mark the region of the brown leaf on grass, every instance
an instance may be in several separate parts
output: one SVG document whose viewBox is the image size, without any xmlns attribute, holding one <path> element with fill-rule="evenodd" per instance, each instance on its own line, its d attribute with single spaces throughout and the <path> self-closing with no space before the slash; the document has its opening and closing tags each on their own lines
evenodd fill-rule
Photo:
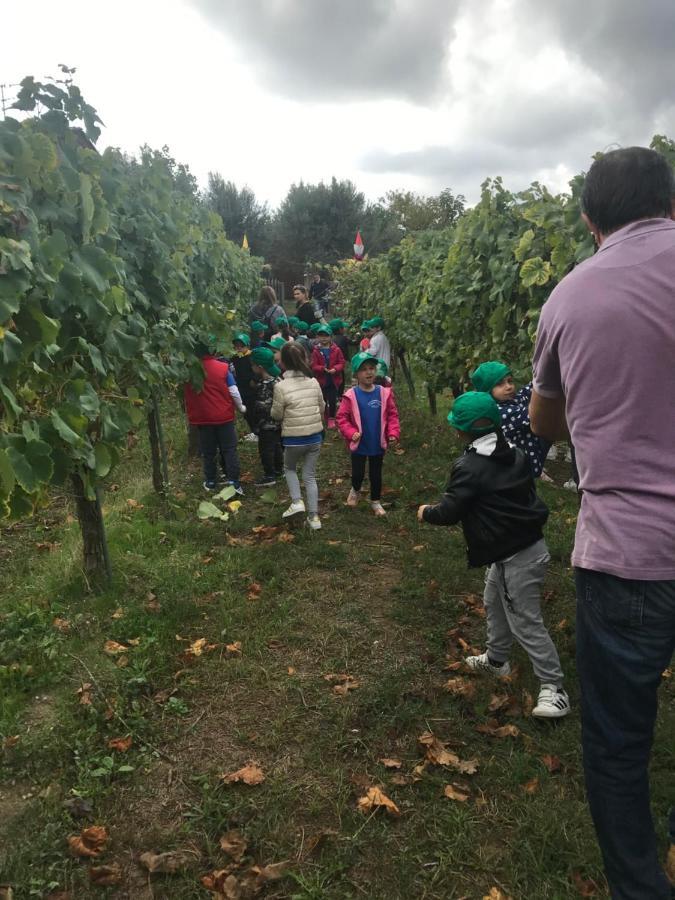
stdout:
<svg viewBox="0 0 675 900">
<path fill-rule="evenodd" d="M 140 646 L 141 640 L 140 638 L 136 638 L 132 639 L 129 639 L 127 642 L 130 647 L 136 647 Z"/>
<path fill-rule="evenodd" d="M 663 672 L 661 676 L 664 679 L 668 679 L 672 678 L 672 669 L 670 668 L 666 668 Z"/>
<path fill-rule="evenodd" d="M 276 536 L 280 529 L 280 526 L 262 525 L 258 526 L 254 526 L 251 530 L 253 534 L 257 536 L 261 540 L 273 540 Z"/>
<path fill-rule="evenodd" d="M 531 795 L 536 793 L 539 788 L 539 778 L 535 776 L 527 782 L 521 785 L 524 792 Z"/>
<path fill-rule="evenodd" d="M 250 763 L 236 771 L 228 774 L 221 775 L 222 781 L 226 784 L 231 784 L 239 782 L 249 785 L 256 785 L 261 783 L 265 780 L 265 776 L 261 768 L 255 763 Z"/>
<path fill-rule="evenodd" d="M 672 843 L 669 848 L 666 859 L 665 866 L 665 872 L 672 885 L 675 886 L 675 843 Z"/>
<path fill-rule="evenodd" d="M 367 813 L 383 807 L 389 815 L 400 816 L 400 811 L 396 804 L 382 792 L 380 788 L 376 787 L 371 787 L 364 796 L 359 799 L 357 805 L 360 811 Z"/>
<path fill-rule="evenodd" d="M 161 605 L 156 596 L 153 592 L 148 592 L 144 606 L 146 611 L 152 613 L 158 613 L 161 609 Z"/>
<path fill-rule="evenodd" d="M 144 867 L 152 874 L 175 874 L 185 868 L 191 863 L 195 861 L 198 855 L 194 851 L 177 850 L 161 853 L 156 853 L 152 851 L 144 852 L 139 856 L 139 860 Z"/>
<path fill-rule="evenodd" d="M 290 665 L 287 669 L 287 673 L 289 676 L 293 676 L 297 673 L 295 668 L 291 666 Z"/>
<path fill-rule="evenodd" d="M 523 706 L 523 716 L 530 716 L 534 707 L 534 700 L 532 694 L 526 690 L 523 690 L 522 694 Z"/>
<path fill-rule="evenodd" d="M 91 858 L 99 856 L 103 851 L 108 840 L 108 834 L 107 829 L 103 826 L 91 826 L 82 830 L 79 835 L 72 835 L 68 837 L 68 843 L 71 853 L 76 856 Z"/>
<path fill-rule="evenodd" d="M 408 786 L 411 782 L 411 778 L 401 773 L 395 773 L 390 780 L 392 785 L 401 786 Z"/>
<path fill-rule="evenodd" d="M 488 706 L 488 710 L 491 712 L 496 712 L 503 709 L 509 705 L 512 699 L 510 695 L 505 695 L 493 694 L 490 699 Z"/>
<path fill-rule="evenodd" d="M 356 680 L 352 679 L 342 683 L 334 685 L 333 690 L 334 693 L 341 696 L 345 696 L 352 690 L 358 689 L 361 683 Z"/>
<path fill-rule="evenodd" d="M 333 829 L 323 829 L 322 831 L 308 837 L 304 842 L 301 849 L 301 858 L 306 858 L 311 855 L 315 851 L 324 845 L 328 839 L 337 836 L 338 832 Z"/>
<path fill-rule="evenodd" d="M 111 640 L 106 640 L 103 646 L 103 649 L 106 654 L 112 656 L 127 652 L 129 648 L 125 645 L 115 641 Z"/>
<path fill-rule="evenodd" d="M 200 561 L 203 565 L 207 565 L 211 563 L 213 560 L 213 556 L 203 556 Z"/>
<path fill-rule="evenodd" d="M 572 872 L 572 880 L 575 888 L 578 894 L 583 897 L 592 897 L 597 895 L 600 890 L 600 885 L 595 880 L 583 878 L 579 872 Z"/>
<path fill-rule="evenodd" d="M 402 761 L 394 758 L 381 758 L 378 760 L 385 768 L 396 769 L 400 769 L 402 766 Z"/>
<path fill-rule="evenodd" d="M 119 863 L 110 863 L 112 864 L 96 867 L 93 866 L 89 868 L 89 876 L 91 883 L 99 887 L 112 886 L 119 884 L 122 879 L 122 871 Z"/>
<path fill-rule="evenodd" d="M 76 690 L 76 694 L 79 696 L 79 701 L 80 705 L 89 706 L 92 702 L 91 696 L 92 688 L 93 687 L 91 683 L 83 683 L 80 688 Z"/>
<path fill-rule="evenodd" d="M 131 735 L 124 738 L 113 738 L 108 741 L 108 748 L 122 753 L 127 752 L 133 743 L 133 739 Z"/>
<path fill-rule="evenodd" d="M 424 550 L 425 549 L 425 545 L 424 544 L 420 544 L 412 547 L 413 552 L 420 552 Z"/>
<path fill-rule="evenodd" d="M 191 643 L 189 647 L 186 652 L 196 657 L 201 656 L 205 649 L 207 644 L 207 639 L 203 638 L 200 638 Z"/>
<path fill-rule="evenodd" d="M 554 774 L 562 770 L 563 765 L 559 757 L 547 754 L 541 757 L 542 762 L 549 773 Z"/>
<path fill-rule="evenodd" d="M 461 774 L 472 775 L 476 773 L 479 764 L 477 758 L 473 758 L 468 760 L 459 760 L 455 767 Z"/>
<path fill-rule="evenodd" d="M 60 542 L 44 541 L 42 542 L 37 542 L 35 546 L 40 551 L 46 551 L 50 552 L 54 550 L 60 546 Z"/>
<path fill-rule="evenodd" d="M 131 509 L 141 509 L 145 507 L 141 504 L 138 500 L 131 498 L 126 500 L 127 506 Z"/>
<path fill-rule="evenodd" d="M 399 447 L 393 451 L 394 455 L 404 455 L 406 451 L 403 448 Z"/>
<path fill-rule="evenodd" d="M 484 895 L 483 900 L 511 900 L 511 897 L 507 895 L 500 889 L 496 887 L 492 887 L 487 895 Z"/>
<path fill-rule="evenodd" d="M 212 893 L 213 900 L 238 900 L 242 897 L 240 885 L 236 876 L 231 873 L 229 869 L 215 870 L 201 878 L 202 885 Z"/>
<path fill-rule="evenodd" d="M 295 541 L 295 534 L 288 531 L 282 531 L 277 537 L 277 541 L 283 543 L 289 543 Z"/>
<path fill-rule="evenodd" d="M 328 540 L 327 543 L 330 546 L 337 546 L 342 544 L 343 542 L 339 540 Z"/>
<path fill-rule="evenodd" d="M 66 634 L 70 633 L 71 627 L 70 621 L 64 618 L 57 617 L 52 621 L 52 626 L 62 634 Z"/>
<path fill-rule="evenodd" d="M 448 661 L 444 667 L 444 671 L 457 671 L 461 669 L 464 665 L 463 661 L 459 661 Z"/>
<path fill-rule="evenodd" d="M 12 748 L 18 744 L 20 737 L 19 735 L 12 735 L 4 738 L 2 742 L 2 750 L 8 750 Z"/>
<path fill-rule="evenodd" d="M 520 735 L 520 731 L 515 725 L 509 724 L 500 726 L 495 719 L 489 719 L 486 723 L 476 726 L 476 731 L 497 738 L 516 737 Z"/>
<path fill-rule="evenodd" d="M 564 630 L 567 627 L 568 623 L 568 619 L 566 618 L 562 618 L 554 627 L 554 629 L 559 632 Z"/>
<path fill-rule="evenodd" d="M 242 655 L 242 644 L 240 641 L 236 641 L 225 645 L 225 650 L 228 656 L 234 657 Z"/>
<path fill-rule="evenodd" d="M 219 843 L 222 850 L 236 862 L 240 861 L 244 855 L 248 845 L 246 839 L 236 830 L 230 830 L 220 838 Z"/>
<path fill-rule="evenodd" d="M 448 680 L 444 685 L 444 689 L 455 696 L 461 696 L 467 699 L 473 698 L 476 692 L 476 684 L 464 677 L 456 677 Z"/>
<path fill-rule="evenodd" d="M 244 887 L 253 893 L 259 893 L 267 882 L 274 881 L 281 879 L 286 873 L 291 864 L 291 860 L 286 860 L 279 862 L 266 865 L 261 867 L 255 865 L 245 872 L 243 878 Z"/>
<path fill-rule="evenodd" d="M 115 663 L 116 667 L 121 669 L 127 667 L 129 663 L 129 657 L 126 655 L 120 655 L 117 659 Z"/>
<path fill-rule="evenodd" d="M 112 615 L 111 613 L 111 619 L 115 620 L 119 620 L 123 618 L 125 613 L 124 614 L 124 609 L 122 607 L 118 607 Z"/>
<path fill-rule="evenodd" d="M 349 674 L 345 673 L 341 673 L 337 674 L 333 673 L 328 673 L 323 676 L 323 680 L 334 683 L 343 683 L 348 681 L 353 680 L 353 676 Z"/>
<path fill-rule="evenodd" d="M 474 774 L 478 768 L 478 759 L 472 759 L 463 761 L 454 753 L 447 750 L 445 743 L 441 741 L 431 732 L 425 732 L 418 738 L 418 742 L 426 748 L 426 761 L 431 764 L 451 767 L 464 774 Z"/>
<path fill-rule="evenodd" d="M 257 582 L 252 582 L 249 586 L 247 597 L 248 600 L 258 600 L 262 591 L 262 586 Z"/>
<path fill-rule="evenodd" d="M 447 784 L 444 788 L 444 796 L 449 799 L 459 802 L 465 802 L 469 799 L 470 793 L 467 789 L 455 784 Z"/>
</svg>

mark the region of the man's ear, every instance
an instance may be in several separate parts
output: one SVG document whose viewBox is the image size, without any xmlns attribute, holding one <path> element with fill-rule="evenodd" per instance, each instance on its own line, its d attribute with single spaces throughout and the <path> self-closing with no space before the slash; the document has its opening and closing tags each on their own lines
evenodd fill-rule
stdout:
<svg viewBox="0 0 675 900">
<path fill-rule="evenodd" d="M 581 217 L 584 223 L 593 236 L 595 240 L 596 245 L 598 246 L 602 243 L 602 239 L 599 231 L 589 218 L 586 213 L 582 212 Z M 675 214 L 675 197 L 673 200 L 673 204 L 674 216 Z"/>
</svg>

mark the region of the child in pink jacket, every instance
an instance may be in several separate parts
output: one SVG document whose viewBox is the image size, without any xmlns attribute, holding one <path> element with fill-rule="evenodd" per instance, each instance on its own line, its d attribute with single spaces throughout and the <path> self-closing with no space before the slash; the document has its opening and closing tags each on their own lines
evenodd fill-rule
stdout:
<svg viewBox="0 0 675 900">
<path fill-rule="evenodd" d="M 344 393 L 337 415 L 337 425 L 351 452 L 352 476 L 352 487 L 346 501 L 347 506 L 355 507 L 358 503 L 368 461 L 371 507 L 376 516 L 382 516 L 386 514 L 381 502 L 383 460 L 387 446 L 398 440 L 400 436 L 400 423 L 392 389 L 376 384 L 378 361 L 366 352 L 360 352 L 354 356 L 351 362 L 352 373 L 358 384 Z"/>
</svg>

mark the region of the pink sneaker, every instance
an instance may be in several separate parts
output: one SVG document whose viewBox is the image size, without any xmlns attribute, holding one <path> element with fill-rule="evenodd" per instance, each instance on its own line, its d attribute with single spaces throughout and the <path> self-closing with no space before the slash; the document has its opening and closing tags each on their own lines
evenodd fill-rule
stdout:
<svg viewBox="0 0 675 900">
<path fill-rule="evenodd" d="M 360 496 L 360 492 L 356 491 L 352 487 L 346 500 L 346 505 L 350 507 L 356 507 L 359 502 Z"/>
</svg>

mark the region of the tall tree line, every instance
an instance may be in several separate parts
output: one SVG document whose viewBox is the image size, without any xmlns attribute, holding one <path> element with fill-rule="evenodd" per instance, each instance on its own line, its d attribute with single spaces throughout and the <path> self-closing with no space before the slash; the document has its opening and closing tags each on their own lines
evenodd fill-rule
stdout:
<svg viewBox="0 0 675 900">
<path fill-rule="evenodd" d="M 416 232 L 442 229 L 453 225 L 465 210 L 465 198 L 447 189 L 435 196 L 423 196 L 407 191 L 392 191 L 376 202 L 369 202 L 351 181 L 332 178 L 330 182 L 292 184 L 278 209 L 270 210 L 267 204 L 258 202 L 253 191 L 247 186 L 240 188 L 217 173 L 209 173 L 205 198 L 208 205 L 221 216 L 227 236 L 238 245 L 246 235 L 252 253 L 265 258 L 275 276 L 289 284 L 300 281 L 308 268 L 315 270 L 352 256 L 355 231 L 360 228 L 368 254 L 372 256 L 386 251 L 407 235 Z"/>
</svg>

